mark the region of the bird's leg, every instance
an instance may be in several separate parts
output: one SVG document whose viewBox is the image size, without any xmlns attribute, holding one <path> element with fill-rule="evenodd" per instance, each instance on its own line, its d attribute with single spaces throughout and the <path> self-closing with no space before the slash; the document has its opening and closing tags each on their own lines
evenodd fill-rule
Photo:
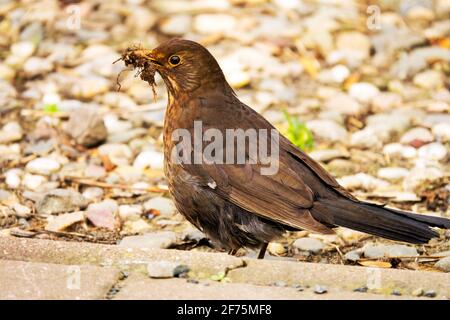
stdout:
<svg viewBox="0 0 450 320">
<path fill-rule="evenodd" d="M 261 247 L 258 255 L 257 259 L 264 259 L 265 254 L 268 244 L 267 242 L 264 242 Z"/>
<path fill-rule="evenodd" d="M 235 249 L 230 249 L 228 252 L 228 254 L 234 256 L 237 252 L 239 250 Z"/>
</svg>

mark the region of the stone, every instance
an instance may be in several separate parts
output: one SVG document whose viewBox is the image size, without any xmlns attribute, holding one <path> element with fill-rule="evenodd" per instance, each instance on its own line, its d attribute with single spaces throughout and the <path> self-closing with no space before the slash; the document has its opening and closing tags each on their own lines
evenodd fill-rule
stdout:
<svg viewBox="0 0 450 320">
<path fill-rule="evenodd" d="M 375 97 L 379 94 L 379 90 L 377 87 L 370 83 L 364 82 L 360 82 L 358 83 L 352 84 L 349 89 L 349 95 L 359 101 L 363 103 L 371 103 Z"/>
<path fill-rule="evenodd" d="M 315 137 L 331 142 L 345 142 L 348 138 L 348 133 L 345 128 L 334 121 L 330 120 L 322 120 L 319 119 L 315 120 L 311 120 L 306 123 L 307 127 L 311 130 Z"/>
<path fill-rule="evenodd" d="M 138 218 L 133 217 L 135 216 L 127 216 L 128 220 L 126 220 L 123 226 L 122 231 L 126 233 L 127 234 L 139 234 L 148 232 L 152 229 L 149 223 L 147 223 L 144 219 Z"/>
<path fill-rule="evenodd" d="M 383 112 L 388 111 L 401 106 L 402 104 L 402 98 L 399 94 L 390 92 L 381 92 L 380 94 L 375 96 L 372 100 L 372 110 L 375 112 Z"/>
<path fill-rule="evenodd" d="M 116 165 L 120 166 L 121 165 L 128 165 L 129 162 L 132 156 L 132 152 L 128 145 L 124 144 L 102 144 L 98 149 L 100 155 L 108 156 L 111 162 Z"/>
<path fill-rule="evenodd" d="M 85 220 L 84 212 L 78 211 L 80 212 L 67 213 L 54 217 L 49 221 L 44 230 L 56 232 L 62 231 L 72 225 L 76 223 L 81 222 Z"/>
<path fill-rule="evenodd" d="M 147 233 L 143 235 L 133 236 L 129 236 L 125 237 L 120 241 L 119 246 L 133 248 L 156 248 L 165 249 L 169 247 L 177 241 L 177 236 L 174 232 L 168 231 L 159 231 L 157 232 Z"/>
<path fill-rule="evenodd" d="M 346 78 L 350 75 L 350 71 L 349 70 L 346 66 L 342 65 L 337 65 L 332 68 L 327 70 L 322 71 L 318 76 L 318 80 L 321 82 L 326 83 L 339 83 L 337 84 L 343 83 Z"/>
<path fill-rule="evenodd" d="M 87 200 L 78 192 L 71 189 L 55 189 L 46 193 L 42 198 L 37 204 L 36 207 L 37 213 L 41 215 L 48 215 L 61 213 L 75 211 L 86 208 L 87 206 Z"/>
<path fill-rule="evenodd" d="M 267 250 L 273 255 L 278 256 L 283 255 L 287 252 L 286 248 L 282 244 L 274 242 L 270 242 L 267 248 Z"/>
<path fill-rule="evenodd" d="M 434 143 L 430 143 L 419 148 L 418 150 L 418 154 L 419 158 L 420 158 L 439 161 L 444 159 L 447 155 L 447 148 L 443 145 L 440 143 L 436 142 Z"/>
<path fill-rule="evenodd" d="M 42 158 L 37 158 L 28 162 L 28 163 L 25 168 L 28 172 L 35 174 L 42 175 L 51 175 L 51 174 L 56 172 L 60 169 L 61 165 L 56 161 L 50 158 L 46 157 L 40 157 Z"/>
<path fill-rule="evenodd" d="M 234 29 L 237 23 L 236 19 L 234 16 L 226 14 L 200 14 L 195 16 L 193 25 L 195 30 L 202 34 L 226 33 Z"/>
<path fill-rule="evenodd" d="M 404 178 L 409 174 L 409 170 L 404 168 L 398 167 L 383 167 L 385 168 L 380 168 L 377 173 L 377 177 L 383 179 L 391 181 L 396 181 L 400 180 Z"/>
<path fill-rule="evenodd" d="M 46 177 L 39 175 L 35 175 L 26 173 L 24 176 L 23 181 L 23 183 L 26 189 L 33 190 L 37 190 L 43 183 L 47 181 Z"/>
<path fill-rule="evenodd" d="M 97 110 L 90 108 L 84 107 L 70 112 L 70 117 L 65 129 L 68 134 L 78 143 L 86 147 L 92 147 L 97 145 L 105 141 L 107 137 L 107 132 L 106 127 L 104 123 Z"/>
<path fill-rule="evenodd" d="M 401 143 L 410 145 L 414 146 L 414 144 L 421 143 L 422 145 L 433 141 L 434 137 L 432 133 L 428 129 L 420 127 L 416 127 L 409 130 L 401 136 L 400 141 Z"/>
<path fill-rule="evenodd" d="M 361 104 L 353 98 L 345 94 L 338 94 L 333 96 L 326 100 L 324 104 L 324 108 L 328 110 L 337 112 L 341 114 L 348 115 L 357 115 L 362 113 L 366 111 L 366 107 Z"/>
<path fill-rule="evenodd" d="M 98 201 L 102 199 L 104 195 L 104 192 L 102 188 L 96 187 L 88 187 L 83 191 L 82 195 L 88 200 L 91 201 Z"/>
<path fill-rule="evenodd" d="M 439 260 L 435 265 L 435 267 L 445 272 L 450 272 L 450 255 Z"/>
<path fill-rule="evenodd" d="M 148 275 L 152 278 L 170 278 L 174 277 L 176 272 L 177 268 L 179 268 L 179 264 L 175 262 L 167 261 L 162 260 L 164 261 L 154 261 L 147 263 L 147 269 Z"/>
<path fill-rule="evenodd" d="M 12 207 L 15 212 L 16 212 L 16 216 L 20 218 L 27 218 L 31 217 L 31 209 L 26 206 L 17 203 L 12 206 Z"/>
<path fill-rule="evenodd" d="M 345 150 L 335 149 L 324 149 L 322 150 L 315 150 L 310 152 L 309 155 L 312 158 L 317 161 L 326 162 L 339 158 L 347 158 L 350 156 L 349 152 Z"/>
<path fill-rule="evenodd" d="M 9 189 L 18 189 L 21 184 L 21 178 L 22 170 L 18 169 L 11 169 L 5 172 L 5 182 Z"/>
<path fill-rule="evenodd" d="M 108 229 L 113 231 L 117 226 L 117 222 L 115 217 L 118 210 L 118 206 L 116 201 L 108 199 L 98 203 L 90 204 L 87 209 L 86 214 L 87 219 L 91 222 L 94 226 Z"/>
<path fill-rule="evenodd" d="M 410 169 L 408 176 L 404 180 L 402 186 L 405 191 L 413 191 L 425 181 L 433 181 L 443 177 L 443 173 L 440 169 L 432 167 L 426 167 L 424 168 L 420 167 Z"/>
<path fill-rule="evenodd" d="M 386 144 L 383 148 L 383 153 L 391 157 L 399 157 L 408 159 L 415 158 L 417 154 L 417 150 L 413 147 L 409 146 L 405 146 L 399 143 L 389 143 L 391 144 Z"/>
<path fill-rule="evenodd" d="M 142 205 L 120 205 L 119 208 L 119 215 L 120 217 L 123 221 L 128 220 L 138 220 L 143 212 L 143 208 Z"/>
<path fill-rule="evenodd" d="M 314 253 L 319 253 L 325 246 L 321 240 L 313 238 L 301 238 L 294 241 L 293 246 L 298 249 L 304 251 L 308 251 Z"/>
<path fill-rule="evenodd" d="M 360 254 L 359 250 L 353 250 L 349 252 L 347 252 L 344 256 L 344 258 L 349 261 L 355 262 L 359 260 L 360 258 Z"/>
<path fill-rule="evenodd" d="M 45 59 L 37 57 L 30 57 L 25 63 L 23 67 L 23 69 L 27 77 L 41 76 L 53 70 L 53 66 L 52 62 L 47 59 Z"/>
<path fill-rule="evenodd" d="M 144 206 L 144 211 L 146 212 L 150 212 L 156 210 L 160 216 L 170 215 L 174 214 L 176 210 L 176 208 L 172 200 L 167 198 L 161 197 L 155 197 L 145 202 L 143 206 Z"/>
<path fill-rule="evenodd" d="M 367 258 L 372 258 L 393 257 L 414 257 L 419 255 L 416 248 L 403 245 L 367 245 L 363 247 L 364 256 Z"/>
<path fill-rule="evenodd" d="M 324 286 L 319 285 L 315 285 L 314 288 L 314 293 L 319 294 L 323 294 L 327 293 L 327 288 Z"/>
<path fill-rule="evenodd" d="M 145 150 L 147 151 L 142 151 L 135 159 L 133 163 L 133 166 L 138 169 L 141 170 L 148 168 L 159 170 L 163 170 L 164 166 L 164 156 L 162 153 L 155 150 Z"/>
<path fill-rule="evenodd" d="M 376 134 L 373 128 L 369 127 L 367 127 L 363 129 L 355 132 L 351 135 L 350 140 L 350 144 L 351 146 L 360 148 L 364 149 L 368 148 L 373 149 L 381 147 L 382 143 Z"/>
<path fill-rule="evenodd" d="M 100 94 L 107 92 L 109 89 L 109 81 L 103 77 L 91 75 L 90 76 L 84 77 L 74 83 L 70 90 L 71 96 L 72 94 L 75 98 L 84 99 L 91 99 Z"/>
<path fill-rule="evenodd" d="M 435 137 L 441 142 L 450 142 L 450 123 L 437 123 L 439 124 L 435 124 L 432 128 L 432 132 Z"/>
<path fill-rule="evenodd" d="M 336 39 L 336 48 L 339 50 L 344 52 L 354 58 L 360 60 L 364 60 L 369 56 L 370 52 L 370 48 L 371 46 L 369 38 L 365 35 L 359 32 L 355 31 L 348 31 L 339 33 Z"/>
<path fill-rule="evenodd" d="M 369 191 L 386 188 L 390 185 L 386 180 L 378 179 L 370 175 L 363 173 L 358 173 L 358 174 L 346 176 L 337 179 L 342 186 L 347 189 L 363 189 Z"/>
<path fill-rule="evenodd" d="M 175 36 L 179 36 L 184 34 L 190 30 L 192 22 L 192 19 L 190 15 L 182 14 L 172 15 L 160 23 L 159 27 L 162 32 L 169 35 Z"/>
<path fill-rule="evenodd" d="M 22 129 L 18 122 L 12 121 L 14 122 L 9 122 L 3 126 L 3 127 L 0 131 L 0 144 L 6 144 L 18 141 L 22 138 L 23 134 Z"/>
<path fill-rule="evenodd" d="M 198 242 L 206 238 L 206 237 L 203 232 L 202 232 L 191 224 L 189 224 L 183 231 L 183 235 L 182 239 L 185 240 L 192 240 Z"/>
<path fill-rule="evenodd" d="M 442 88 L 444 84 L 444 79 L 443 75 L 439 72 L 434 70 L 428 70 L 423 72 L 416 75 L 413 79 L 414 84 L 424 89 L 430 90 L 434 90 Z"/>
</svg>

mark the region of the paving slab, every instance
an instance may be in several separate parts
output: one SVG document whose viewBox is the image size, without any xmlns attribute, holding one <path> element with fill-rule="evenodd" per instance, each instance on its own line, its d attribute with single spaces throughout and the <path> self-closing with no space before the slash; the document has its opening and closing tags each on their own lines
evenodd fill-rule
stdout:
<svg viewBox="0 0 450 320">
<path fill-rule="evenodd" d="M 326 300 L 330 299 L 349 300 L 372 299 L 406 299 L 411 297 L 393 296 L 365 293 L 348 292 L 336 289 L 332 289 L 324 294 L 315 294 L 311 288 L 300 291 L 295 288 L 283 287 L 263 286 L 241 283 L 221 283 L 213 281 L 201 281 L 198 283 L 191 283 L 184 279 L 152 279 L 140 274 L 133 274 L 129 278 L 122 282 L 120 290 L 113 298 L 122 300 L 133 299 L 137 300 L 158 299 L 182 299 L 203 300 L 207 299 L 214 300 L 292 300 L 309 299 Z"/>
<path fill-rule="evenodd" d="M 19 299 L 68 299 L 72 300 L 87 299 L 104 299 L 112 286 L 118 281 L 120 274 L 119 269 L 84 265 L 84 266 L 37 263 L 17 261 L 0 260 L 0 300 Z"/>
<path fill-rule="evenodd" d="M 13 237 L 0 237 L 0 259 L 42 262 L 61 264 L 67 264 L 113 266 L 120 268 L 122 270 L 140 270 L 145 273 L 148 262 L 164 260 L 189 265 L 192 275 L 199 278 L 206 278 L 223 271 L 243 266 L 243 260 L 226 254 L 218 253 L 208 253 L 167 249 L 139 248 L 126 248 L 118 246 L 88 243 L 17 238 Z"/>
<path fill-rule="evenodd" d="M 244 282 L 259 285 L 268 285 L 278 281 L 282 281 L 288 285 L 305 285 L 313 286 L 318 284 L 335 287 L 350 291 L 365 286 L 375 292 L 390 294 L 394 289 L 405 295 L 411 295 L 416 289 L 430 290 L 434 290 L 438 297 L 446 299 L 450 296 L 450 274 L 446 273 L 421 271 L 390 269 L 361 267 L 357 266 L 332 265 L 328 264 L 282 261 L 275 261 L 255 260 L 247 259 L 245 268 L 230 270 L 227 276 L 232 282 Z"/>
</svg>

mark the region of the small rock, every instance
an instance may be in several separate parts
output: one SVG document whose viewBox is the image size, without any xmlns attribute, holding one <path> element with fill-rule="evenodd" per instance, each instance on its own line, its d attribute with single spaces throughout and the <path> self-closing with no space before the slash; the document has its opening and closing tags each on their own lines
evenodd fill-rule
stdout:
<svg viewBox="0 0 450 320">
<path fill-rule="evenodd" d="M 30 190 L 36 190 L 46 181 L 47 181 L 45 177 L 40 175 L 36 175 L 30 174 L 26 173 L 28 174 L 25 174 L 23 180 L 24 187 Z"/>
<path fill-rule="evenodd" d="M 375 96 L 372 100 L 372 110 L 375 112 L 383 112 L 391 110 L 395 108 L 398 108 L 402 103 L 402 99 L 400 95 L 396 93 L 388 92 L 381 92 L 379 95 Z"/>
<path fill-rule="evenodd" d="M 164 155 L 160 152 L 153 150 L 148 150 L 141 152 L 135 159 L 133 165 L 136 168 L 140 170 L 145 170 L 143 169 L 149 168 L 158 170 L 162 170 L 164 167 Z"/>
<path fill-rule="evenodd" d="M 308 251 L 313 253 L 317 253 L 321 251 L 325 246 L 322 241 L 312 238 L 301 238 L 294 241 L 293 245 L 294 247 L 300 250 L 304 251 Z"/>
<path fill-rule="evenodd" d="M 384 180 L 378 179 L 370 175 L 363 173 L 359 173 L 355 175 L 344 176 L 338 179 L 338 181 L 344 188 L 351 189 L 363 189 L 368 191 L 372 191 L 372 190 L 385 188 L 389 186 L 388 182 Z"/>
<path fill-rule="evenodd" d="M 428 290 L 424 292 L 423 296 L 431 298 L 433 298 L 437 296 L 436 292 L 433 290 Z"/>
<path fill-rule="evenodd" d="M 225 14 L 200 14 L 195 16 L 194 23 L 194 27 L 196 31 L 203 34 L 226 33 L 234 29 L 237 22 L 235 17 L 231 15 Z"/>
<path fill-rule="evenodd" d="M 61 231 L 74 224 L 85 220 L 84 212 L 79 211 L 79 212 L 68 213 L 64 214 L 54 217 L 49 222 L 45 228 L 45 230 L 50 231 L 57 232 Z"/>
<path fill-rule="evenodd" d="M 351 136 L 350 141 L 350 145 L 354 147 L 363 148 L 372 148 L 370 149 L 381 147 L 382 143 L 375 133 L 373 129 L 369 127 L 367 127 L 359 131 L 354 132 Z"/>
<path fill-rule="evenodd" d="M 403 189 L 406 191 L 414 191 L 417 186 L 421 185 L 425 181 L 431 181 L 436 180 L 440 178 L 444 175 L 440 169 L 432 167 L 427 167 L 425 168 L 419 167 L 410 170 L 409 175 L 404 179 L 403 184 Z"/>
<path fill-rule="evenodd" d="M 165 249 L 169 247 L 177 241 L 177 237 L 175 233 L 170 231 L 161 231 L 157 232 L 147 233 L 143 235 L 131 236 L 124 237 L 120 242 L 119 245 L 124 247 L 139 248 L 154 248 Z"/>
<path fill-rule="evenodd" d="M 0 131 L 0 144 L 6 144 L 18 141 L 22 138 L 23 134 L 22 128 L 21 127 L 18 122 L 10 122 L 3 126 L 3 127 Z"/>
<path fill-rule="evenodd" d="M 430 90 L 442 88 L 444 84 L 444 80 L 443 76 L 440 72 L 433 70 L 428 70 L 423 72 L 416 75 L 413 80 L 414 84 L 424 89 Z"/>
<path fill-rule="evenodd" d="M 114 164 L 119 166 L 128 165 L 130 160 L 132 156 L 132 152 L 129 146 L 125 144 L 102 144 L 98 149 L 100 155 L 108 156 L 111 162 Z"/>
<path fill-rule="evenodd" d="M 432 132 L 434 136 L 442 142 L 450 142 L 450 123 L 438 123 L 432 127 Z"/>
<path fill-rule="evenodd" d="M 25 71 L 26 76 L 31 77 L 33 77 L 39 75 L 43 75 L 53 70 L 53 66 L 52 62 L 47 59 L 45 59 L 37 57 L 30 57 L 25 63 L 23 67 L 24 73 Z"/>
<path fill-rule="evenodd" d="M 324 108 L 328 110 L 338 112 L 339 114 L 350 115 L 357 115 L 365 112 L 368 109 L 363 105 L 361 104 L 353 98 L 346 94 L 338 94 L 334 95 L 325 101 Z"/>
<path fill-rule="evenodd" d="M 391 295 L 400 296 L 402 295 L 400 291 L 397 289 L 393 289 L 391 293 Z"/>
<path fill-rule="evenodd" d="M 28 172 L 36 174 L 45 175 L 50 175 L 53 173 L 57 172 L 60 168 L 60 164 L 56 161 L 50 158 L 45 157 L 41 157 L 33 160 L 28 163 L 25 168 Z"/>
<path fill-rule="evenodd" d="M 37 203 L 36 207 L 38 214 L 42 215 L 46 215 L 55 214 L 74 211 L 81 209 L 87 208 L 87 201 L 79 192 L 69 189 L 54 189 L 45 194 L 41 200 Z"/>
<path fill-rule="evenodd" d="M 409 174 L 409 170 L 399 167 L 387 167 L 383 168 L 379 168 L 377 175 L 379 178 L 391 181 L 396 181 L 400 180 L 404 178 Z"/>
<path fill-rule="evenodd" d="M 351 261 L 355 262 L 359 260 L 360 259 L 360 255 L 359 250 L 353 250 L 351 251 L 346 253 L 344 256 L 345 259 Z"/>
<path fill-rule="evenodd" d="M 147 223 L 144 219 L 138 218 L 134 219 L 132 219 L 126 220 L 123 226 L 122 231 L 127 234 L 140 234 L 145 233 L 151 231 L 151 227 L 149 223 Z"/>
<path fill-rule="evenodd" d="M 65 129 L 68 134 L 75 139 L 77 143 L 82 145 L 86 147 L 92 147 L 97 145 L 105 141 L 107 137 L 107 131 L 104 123 L 102 118 L 98 113 L 98 111 L 91 108 L 80 108 L 75 110 L 70 113 L 70 117 Z"/>
<path fill-rule="evenodd" d="M 435 267 L 445 272 L 450 272 L 450 255 L 439 260 L 435 265 Z"/>
<path fill-rule="evenodd" d="M 21 178 L 22 170 L 18 169 L 9 169 L 5 174 L 5 182 L 7 186 L 11 189 L 18 189 L 21 183 Z"/>
<path fill-rule="evenodd" d="M 349 89 L 349 95 L 359 101 L 363 103 L 370 103 L 379 93 L 379 89 L 375 86 L 373 84 L 364 82 L 359 82 L 361 83 L 356 83 L 352 85 Z"/>
<path fill-rule="evenodd" d="M 415 158 L 417 154 L 417 150 L 413 147 L 409 146 L 405 146 L 399 143 L 389 143 L 391 144 L 386 144 L 383 148 L 383 153 L 391 157 L 400 157 L 408 159 Z"/>
<path fill-rule="evenodd" d="M 332 142 L 345 142 L 348 138 L 348 134 L 345 128 L 340 125 L 334 121 L 330 120 L 325 120 L 317 119 L 315 120 L 311 120 L 306 123 L 307 127 L 311 130 L 315 137 Z"/>
<path fill-rule="evenodd" d="M 327 293 L 328 290 L 327 289 L 325 286 L 317 285 L 314 288 L 314 293 L 319 294 L 323 294 Z"/>
<path fill-rule="evenodd" d="M 199 230 L 190 224 L 189 224 L 187 228 L 183 231 L 183 240 L 192 240 L 198 242 L 205 238 L 206 236 Z"/>
<path fill-rule="evenodd" d="M 149 212 L 153 210 L 157 210 L 159 213 L 159 215 L 171 215 L 176 212 L 176 208 L 172 200 L 162 197 L 155 197 L 145 202 L 143 206 L 144 206 L 144 210 L 145 212 Z"/>
<path fill-rule="evenodd" d="M 366 293 L 368 291 L 368 287 L 364 286 L 357 288 L 352 291 L 357 292 Z"/>
<path fill-rule="evenodd" d="M 368 57 L 370 53 L 370 49 L 371 45 L 368 37 L 362 33 L 354 31 L 349 31 L 347 32 L 343 32 L 339 33 L 336 39 L 336 46 L 338 50 L 343 51 L 352 57 L 359 60 L 363 60 Z"/>
<path fill-rule="evenodd" d="M 439 160 L 443 160 L 447 155 L 447 148 L 443 145 L 441 143 L 435 142 L 437 143 L 431 143 L 423 146 L 418 149 L 418 155 L 420 158 L 439 161 Z"/>
<path fill-rule="evenodd" d="M 192 23 L 192 19 L 190 15 L 181 14 L 179 15 L 172 15 L 170 16 L 160 24 L 160 30 L 164 33 L 169 35 L 178 36 L 182 35 L 189 31 Z"/>
<path fill-rule="evenodd" d="M 419 289 L 415 289 L 412 293 L 413 296 L 418 297 L 423 296 L 424 292 L 425 291 L 421 288 L 417 288 Z"/>
<path fill-rule="evenodd" d="M 279 243 L 272 242 L 270 242 L 267 248 L 269 252 L 273 255 L 278 256 L 285 254 L 287 250 L 286 249 L 283 245 Z"/>
<path fill-rule="evenodd" d="M 104 192 L 102 188 L 96 187 L 87 187 L 83 192 L 82 194 L 87 200 L 92 201 L 98 201 L 102 199 L 104 195 Z"/>
<path fill-rule="evenodd" d="M 16 213 L 16 216 L 20 218 L 29 218 L 31 215 L 31 209 L 26 206 L 17 203 L 13 205 L 13 209 Z"/>
<path fill-rule="evenodd" d="M 188 273 L 190 270 L 190 268 L 188 266 L 184 265 L 179 265 L 174 269 L 173 273 L 174 277 L 185 277 Z"/>
<path fill-rule="evenodd" d="M 419 255 L 416 248 L 403 245 L 368 245 L 363 248 L 365 258 L 371 258 L 392 257 L 410 257 Z"/>
<path fill-rule="evenodd" d="M 108 91 L 110 86 L 109 80 L 99 76 L 90 75 L 86 77 L 80 78 L 80 80 L 74 83 L 70 90 L 71 95 L 77 98 L 84 99 L 91 99 L 99 95 Z"/>
<path fill-rule="evenodd" d="M 87 209 L 86 214 L 87 219 L 94 225 L 98 227 L 106 228 L 110 230 L 114 230 L 116 228 L 117 224 L 115 216 L 118 209 L 118 206 L 116 201 L 108 199 L 98 203 L 90 204 Z"/>
<path fill-rule="evenodd" d="M 351 155 L 345 150 L 331 149 L 325 149 L 323 150 L 316 150 L 309 153 L 310 157 L 317 161 L 326 162 L 338 158 L 347 158 Z"/>
<path fill-rule="evenodd" d="M 273 286 L 278 287 L 286 287 L 286 283 L 283 281 L 275 281 L 273 284 Z"/>
<path fill-rule="evenodd" d="M 119 208 L 119 215 L 120 217 L 123 221 L 128 220 L 138 220 L 143 212 L 143 209 L 141 205 L 120 205 Z"/>
<path fill-rule="evenodd" d="M 410 145 L 415 146 L 418 142 L 422 145 L 433 141 L 434 140 L 434 136 L 432 134 L 429 130 L 425 128 L 417 127 L 418 128 L 413 128 L 408 131 L 404 134 L 402 136 L 400 139 L 401 143 Z"/>
<path fill-rule="evenodd" d="M 147 269 L 148 273 L 151 278 L 171 278 L 175 276 L 175 272 L 179 265 L 178 263 L 167 261 L 152 261 L 147 264 Z"/>
</svg>

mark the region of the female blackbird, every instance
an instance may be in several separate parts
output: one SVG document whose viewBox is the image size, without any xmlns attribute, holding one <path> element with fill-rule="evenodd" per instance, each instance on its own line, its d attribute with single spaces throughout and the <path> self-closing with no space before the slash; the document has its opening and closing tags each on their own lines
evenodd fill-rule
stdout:
<svg viewBox="0 0 450 320">
<path fill-rule="evenodd" d="M 278 132 L 267 120 L 239 100 L 230 86 L 216 60 L 203 46 L 195 42 L 181 39 L 172 39 L 151 50 L 140 50 L 140 57 L 150 62 L 163 79 L 168 91 L 168 104 L 164 126 L 165 173 L 168 180 L 170 192 L 180 213 L 218 245 L 234 254 L 240 247 L 261 248 L 259 258 L 263 258 L 268 242 L 282 235 L 285 230 L 306 230 L 328 234 L 333 233 L 332 227 L 341 226 L 389 239 L 414 243 L 425 243 L 438 235 L 431 227 L 450 228 L 450 219 L 415 214 L 357 200 L 317 163 L 296 147 L 286 138 L 281 135 L 276 139 Z M 191 161 L 197 147 L 203 148 L 208 140 L 204 138 L 199 142 L 194 138 L 210 129 L 214 130 L 216 140 L 221 135 L 228 138 L 227 129 L 255 130 L 259 132 L 272 132 L 271 136 L 258 136 L 268 145 L 275 146 L 276 157 L 272 159 L 278 169 L 268 173 L 262 171 L 268 164 L 261 159 L 253 160 L 250 144 L 239 152 L 236 142 L 232 142 L 231 160 L 242 155 L 244 162 L 208 161 L 203 154 L 198 161 Z M 222 159 L 229 150 L 216 150 L 210 154 Z M 195 139 L 180 139 L 184 134 Z M 184 162 L 174 156 L 183 154 Z"/>
</svg>

